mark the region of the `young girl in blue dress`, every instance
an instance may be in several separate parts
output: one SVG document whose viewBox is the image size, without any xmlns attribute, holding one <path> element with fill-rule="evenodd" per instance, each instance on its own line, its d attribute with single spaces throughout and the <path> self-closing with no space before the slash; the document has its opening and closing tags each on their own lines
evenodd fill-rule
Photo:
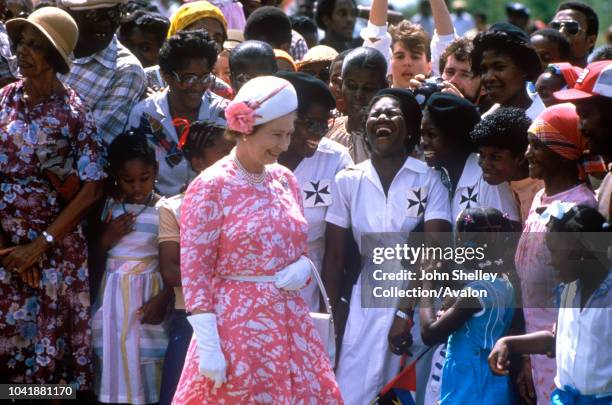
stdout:
<svg viewBox="0 0 612 405">
<path fill-rule="evenodd" d="M 159 269 L 158 252 L 158 195 L 153 191 L 158 168 L 154 151 L 143 134 L 128 132 L 118 136 L 109 147 L 109 157 L 111 172 L 115 179 L 119 196 L 107 199 L 102 215 L 103 231 L 98 248 L 105 253 L 105 270 L 99 299 L 93 319 L 93 339 L 98 368 L 96 375 L 96 392 L 100 402 L 145 404 L 158 402 L 159 388 L 162 365 L 167 344 L 167 334 L 163 322 L 172 298 L 172 289 L 164 286 Z"/>
<path fill-rule="evenodd" d="M 487 357 L 496 340 L 505 335 L 511 325 L 514 311 L 514 289 L 504 274 L 512 262 L 510 257 L 504 257 L 507 250 L 506 233 L 512 229 L 511 221 L 499 211 L 493 208 L 473 208 L 462 211 L 457 220 L 457 247 L 482 247 L 486 245 L 484 260 L 464 263 L 465 271 L 481 270 L 497 275 L 494 281 L 483 279 L 470 282 L 462 289 L 477 292 L 481 295 L 473 294 L 468 298 L 460 298 L 440 316 L 436 317 L 432 298 L 422 298 L 419 310 L 421 334 L 424 343 L 430 345 L 447 342 L 446 355 L 442 373 L 440 404 L 510 404 L 512 398 L 510 381 L 507 376 L 501 377 L 493 374 L 487 365 Z M 431 281 L 423 281 L 422 290 L 432 290 L 436 288 Z"/>
</svg>

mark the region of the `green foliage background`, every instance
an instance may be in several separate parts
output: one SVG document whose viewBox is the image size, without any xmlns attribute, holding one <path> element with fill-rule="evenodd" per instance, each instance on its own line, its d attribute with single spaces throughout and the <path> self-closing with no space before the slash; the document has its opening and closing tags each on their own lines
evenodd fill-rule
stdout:
<svg viewBox="0 0 612 405">
<path fill-rule="evenodd" d="M 467 0 L 469 10 L 473 12 L 477 11 L 486 13 L 489 22 L 501 21 L 505 19 L 505 4 L 509 1 L 491 0 Z M 532 19 L 537 19 L 548 23 L 554 15 L 557 6 L 564 1 L 548 0 L 522 0 L 520 2 L 526 5 L 531 11 Z M 598 38 L 601 43 L 602 35 L 612 23 L 612 0 L 580 0 L 589 5 L 597 12 L 600 20 L 600 37 Z"/>
</svg>

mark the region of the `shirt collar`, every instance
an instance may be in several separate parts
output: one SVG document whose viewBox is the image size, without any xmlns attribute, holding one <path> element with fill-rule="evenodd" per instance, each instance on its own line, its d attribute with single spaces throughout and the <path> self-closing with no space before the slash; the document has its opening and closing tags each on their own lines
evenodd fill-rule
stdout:
<svg viewBox="0 0 612 405">
<path fill-rule="evenodd" d="M 605 296 L 609 291 L 612 287 L 612 269 L 610 270 L 609 270 L 607 275 L 603 282 L 600 285 L 593 293 L 591 297 L 592 298 L 594 298 L 600 296 Z"/>
<path fill-rule="evenodd" d="M 420 174 L 426 173 L 427 167 L 424 163 L 414 158 L 409 156 L 405 161 L 403 165 L 398 172 L 395 177 L 398 177 L 402 171 L 408 170 Z M 366 175 L 374 184 L 379 185 L 380 183 L 379 177 L 373 165 L 370 160 L 367 160 L 367 165 L 364 166 Z"/>
<path fill-rule="evenodd" d="M 165 118 L 166 116 L 171 117 L 168 96 L 169 88 L 167 87 L 162 90 L 163 91 L 156 92 L 152 98 L 156 108 L 156 112 L 160 117 Z M 211 103 L 211 90 L 206 90 L 203 95 L 201 104 L 199 109 L 198 118 L 199 119 L 204 116 Z"/>
<path fill-rule="evenodd" d="M 465 164 L 462 174 L 459 180 L 457 185 L 457 189 L 462 188 L 473 186 L 479 180 L 482 175 L 482 170 L 478 164 L 478 155 L 475 153 L 471 153 L 468 157 Z"/>
<path fill-rule="evenodd" d="M 86 64 L 92 60 L 96 60 L 100 64 L 109 69 L 114 69 L 116 66 L 118 50 L 118 41 L 116 35 L 115 35 L 107 47 L 91 55 L 85 57 L 73 59 L 73 64 Z"/>
</svg>

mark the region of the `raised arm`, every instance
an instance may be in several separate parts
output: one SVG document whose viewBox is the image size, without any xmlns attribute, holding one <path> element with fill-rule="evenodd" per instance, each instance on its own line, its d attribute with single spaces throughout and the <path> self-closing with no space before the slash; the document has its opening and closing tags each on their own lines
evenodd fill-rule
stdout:
<svg viewBox="0 0 612 405">
<path fill-rule="evenodd" d="M 438 35 L 442 36 L 445 35 L 450 35 L 455 32 L 450 13 L 446 4 L 444 0 L 429 0 L 433 16 L 435 29 Z"/>
<path fill-rule="evenodd" d="M 439 65 L 440 58 L 445 49 L 457 38 L 449 11 L 444 0 L 429 0 L 434 20 L 435 30 L 434 35 L 432 36 L 430 48 L 431 50 L 431 62 L 433 74 L 436 76 L 440 76 L 442 72 L 440 72 Z"/>
<path fill-rule="evenodd" d="M 389 74 L 390 72 L 391 50 L 391 37 L 387 30 L 388 5 L 387 0 L 373 0 L 372 3 L 367 27 L 361 31 L 361 36 L 364 41 L 363 46 L 373 48 L 381 52 L 387 62 Z"/>
</svg>

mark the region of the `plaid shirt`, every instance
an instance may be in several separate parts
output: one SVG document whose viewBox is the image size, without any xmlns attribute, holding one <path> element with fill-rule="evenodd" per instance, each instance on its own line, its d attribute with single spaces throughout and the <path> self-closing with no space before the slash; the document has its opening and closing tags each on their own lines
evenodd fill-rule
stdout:
<svg viewBox="0 0 612 405">
<path fill-rule="evenodd" d="M 131 109 L 139 100 L 145 89 L 145 76 L 141 65 L 137 58 L 114 37 L 107 48 L 89 56 L 73 60 L 73 65 L 70 72 L 66 75 L 59 75 L 60 80 L 72 88 L 84 99 L 94 116 L 100 136 L 108 144 L 117 136 L 125 130 Z"/>
<path fill-rule="evenodd" d="M 16 60 L 11 51 L 10 42 L 4 24 L 0 22 L 0 79 L 16 76 Z"/>
<path fill-rule="evenodd" d="M 289 53 L 290 53 L 295 62 L 301 61 L 308 50 L 308 46 L 304 38 L 296 31 L 292 30 L 292 35 Z"/>
</svg>

